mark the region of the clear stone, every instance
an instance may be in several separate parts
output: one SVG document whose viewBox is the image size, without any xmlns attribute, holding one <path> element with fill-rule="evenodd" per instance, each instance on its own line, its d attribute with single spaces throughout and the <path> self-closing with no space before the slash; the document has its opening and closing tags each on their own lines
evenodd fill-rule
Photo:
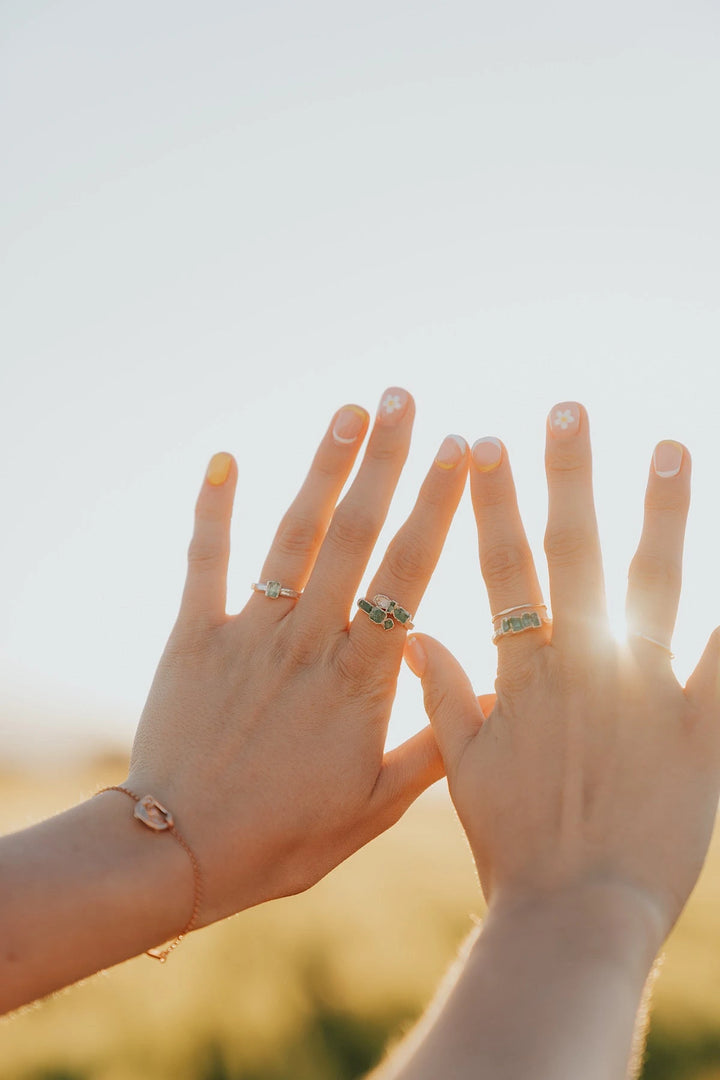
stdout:
<svg viewBox="0 0 720 1080">
<path fill-rule="evenodd" d="M 279 598 L 282 584 L 278 581 L 268 581 L 266 585 L 266 596 L 269 598 Z"/>
</svg>

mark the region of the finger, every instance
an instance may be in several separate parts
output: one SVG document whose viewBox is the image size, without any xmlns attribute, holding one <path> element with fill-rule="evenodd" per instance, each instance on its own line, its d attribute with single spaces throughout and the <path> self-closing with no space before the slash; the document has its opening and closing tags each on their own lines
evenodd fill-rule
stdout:
<svg viewBox="0 0 720 1080">
<path fill-rule="evenodd" d="M 346 405 L 336 413 L 317 451 L 309 472 L 299 492 L 281 521 L 262 569 L 259 582 L 275 581 L 300 592 L 305 586 L 343 486 L 351 470 L 367 429 L 369 418 L 365 410 L 356 405 Z M 258 593 L 250 599 L 258 608 L 282 617 L 296 601 L 279 597 L 269 605 L 265 594 Z"/>
<path fill-rule="evenodd" d="M 688 451 L 679 443 L 666 441 L 659 443 L 654 452 L 646 493 L 644 521 L 640 541 L 629 570 L 626 609 L 628 631 L 631 637 L 635 635 L 665 644 L 669 650 L 676 619 L 681 587 L 683 545 L 690 498 L 691 461 Z M 648 654 L 663 658 L 662 650 L 649 648 Z"/>
<path fill-rule="evenodd" d="M 444 764 L 432 728 L 427 726 L 405 742 L 384 755 L 383 764 L 374 795 L 374 799 L 381 805 L 388 805 L 397 809 L 399 816 L 422 792 L 445 775 Z"/>
<path fill-rule="evenodd" d="M 230 527 L 237 476 L 237 468 L 234 458 L 229 453 L 217 453 L 210 461 L 196 505 L 194 530 L 188 552 L 188 566 L 180 613 L 181 618 L 216 625 L 225 620 L 227 576 L 230 548 Z"/>
<path fill-rule="evenodd" d="M 532 556 L 518 508 L 515 488 L 506 450 L 498 439 L 486 438 L 477 441 L 472 448 L 471 493 L 477 526 L 480 564 L 488 595 L 494 628 L 502 632 L 504 620 L 533 612 L 540 619 L 546 616 L 541 590 Z M 509 632 L 497 641 L 500 651 L 500 660 L 517 655 L 517 651 L 532 651 L 546 644 L 550 631 L 546 628 L 541 633 Z"/>
<path fill-rule="evenodd" d="M 415 404 L 407 391 L 392 387 L 382 396 L 375 423 L 359 470 L 348 492 L 334 513 L 305 591 L 302 607 L 298 606 L 298 618 L 308 625 L 347 626 L 348 611 L 384 521 L 399 477 L 408 454 Z"/>
<path fill-rule="evenodd" d="M 396 602 L 401 611 L 394 610 L 387 616 L 386 623 L 396 633 L 388 635 L 385 627 L 373 621 L 366 611 L 358 611 L 352 623 L 349 646 L 358 648 L 363 657 L 372 657 L 375 664 L 387 661 L 389 665 L 399 665 L 404 645 L 403 612 L 412 617 L 422 597 L 439 558 L 445 539 L 465 485 L 468 453 L 466 441 L 458 436 L 448 436 L 443 442 L 421 488 L 413 510 L 390 544 L 376 574 L 367 588 L 367 599 L 371 604 L 377 594 Z"/>
<path fill-rule="evenodd" d="M 488 718 L 495 707 L 497 700 L 497 695 L 493 693 L 491 694 L 478 695 L 477 700 L 481 710 L 484 719 Z"/>
<path fill-rule="evenodd" d="M 484 718 L 482 709 L 465 672 L 449 651 L 432 638 L 425 635 L 414 635 L 408 639 L 405 650 L 405 659 L 412 671 L 421 678 L 425 708 L 433 729 L 448 775 L 452 772 L 468 742 L 475 736 L 482 726 Z"/>
<path fill-rule="evenodd" d="M 689 701 L 716 723 L 720 709 L 720 628 L 717 628 L 711 635 L 701 658 L 686 685 L 685 692 Z"/>
<path fill-rule="evenodd" d="M 556 406 L 549 415 L 547 425 L 546 463 L 549 503 L 545 548 L 548 562 L 553 622 L 553 644 L 562 640 L 572 641 L 577 634 L 596 636 L 608 630 L 602 561 L 592 489 L 592 466 L 588 418 L 585 409 L 577 403 L 567 402 Z"/>
</svg>

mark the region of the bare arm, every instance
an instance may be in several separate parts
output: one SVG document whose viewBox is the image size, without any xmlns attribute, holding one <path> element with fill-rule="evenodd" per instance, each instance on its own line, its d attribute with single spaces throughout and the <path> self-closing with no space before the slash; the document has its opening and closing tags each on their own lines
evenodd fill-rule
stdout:
<svg viewBox="0 0 720 1080">
<path fill-rule="evenodd" d="M 230 524 L 238 468 L 229 454 L 214 458 L 199 496 L 182 606 L 143 712 L 125 785 L 138 796 L 151 794 L 173 813 L 176 827 L 196 857 L 201 876 L 200 906 L 195 926 L 202 926 L 264 901 L 302 891 L 399 818 L 415 797 L 442 774 L 442 762 L 429 727 L 387 754 L 383 746 L 407 631 L 401 612 L 382 615 L 387 630 L 354 603 L 409 448 L 414 406 L 409 394 L 395 388 L 383 396 L 364 459 L 344 499 L 336 505 L 368 427 L 368 413 L 352 405 L 334 416 L 302 489 L 282 521 L 258 581 L 276 581 L 302 596 L 254 592 L 239 616 L 225 613 Z M 174 937 L 187 925 L 197 892 L 189 856 L 168 832 L 154 833 L 135 819 L 133 801 L 120 792 L 108 792 L 37 827 L 0 840 L 0 1008 L 9 1009 Z M 436 562 L 466 479 L 468 450 L 462 440 L 448 439 L 432 463 L 412 512 L 367 587 L 367 596 L 384 593 L 410 612 L 416 610 Z"/>
</svg>

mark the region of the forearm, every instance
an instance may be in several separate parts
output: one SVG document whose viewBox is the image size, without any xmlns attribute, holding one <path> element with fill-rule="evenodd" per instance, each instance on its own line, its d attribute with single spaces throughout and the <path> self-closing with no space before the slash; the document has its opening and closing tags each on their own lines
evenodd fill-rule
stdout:
<svg viewBox="0 0 720 1080">
<path fill-rule="evenodd" d="M 490 911 L 480 933 L 475 936 L 457 978 L 394 1057 L 373 1076 L 373 1080 L 434 1080 L 441 1075 L 455 1079 L 519 1080 L 528 1076 L 542 1080 L 624 1080 L 633 1051 L 633 1036 L 647 978 L 653 963 L 656 943 L 642 916 L 623 904 L 621 896 L 592 896 L 570 906 L 559 902 Z"/>
<path fill-rule="evenodd" d="M 36 826 L 0 839 L 0 1013 L 17 1007 L 168 940 L 186 925 L 193 903 L 193 875 L 188 856 L 169 833 L 155 833 L 133 818 L 133 804 L 123 793 L 110 791 Z"/>
</svg>

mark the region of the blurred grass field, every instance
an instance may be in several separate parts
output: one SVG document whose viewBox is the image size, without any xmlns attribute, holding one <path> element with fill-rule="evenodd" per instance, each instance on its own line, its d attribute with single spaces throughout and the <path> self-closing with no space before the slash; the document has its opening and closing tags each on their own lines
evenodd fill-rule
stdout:
<svg viewBox="0 0 720 1080">
<path fill-rule="evenodd" d="M 418 802 L 395 828 L 348 861 L 306 894 L 265 905 L 191 936 L 163 967 L 142 956 L 0 1021 L 0 1080 L 351 1080 L 364 1075 L 421 1012 L 482 907 L 468 848 L 447 797 L 439 786 Z M 720 1080 L 720 835 L 715 841 L 698 888 L 668 944 L 653 998 L 652 1025 L 643 1080 Z M 52 779 L 46 774 L 0 775 L 0 832 L 13 831 L 67 806 L 125 775 L 122 762 L 107 760 Z"/>
</svg>

